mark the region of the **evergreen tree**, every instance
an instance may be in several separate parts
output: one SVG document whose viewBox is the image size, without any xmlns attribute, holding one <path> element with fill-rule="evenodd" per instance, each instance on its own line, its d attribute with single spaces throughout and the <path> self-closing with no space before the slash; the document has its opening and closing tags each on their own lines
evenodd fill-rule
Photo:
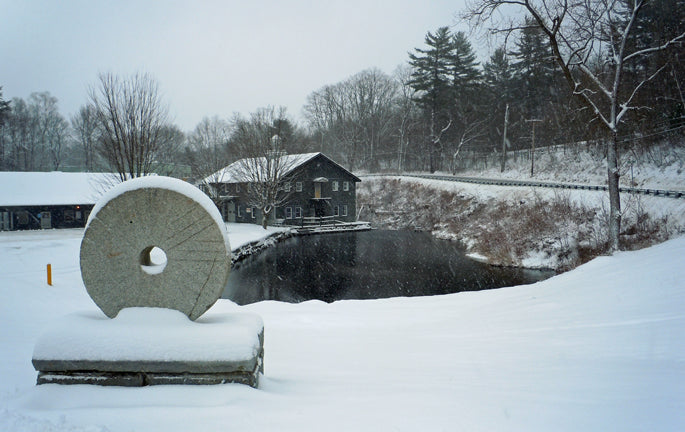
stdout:
<svg viewBox="0 0 685 432">
<path fill-rule="evenodd" d="M 487 105 L 489 108 L 489 124 L 488 137 L 490 143 L 501 143 L 503 130 L 503 121 L 507 105 L 513 103 L 516 92 L 513 68 L 509 61 L 505 47 L 499 47 L 493 52 L 488 61 L 483 66 L 483 81 L 487 96 Z"/>
<path fill-rule="evenodd" d="M 476 56 L 464 32 L 460 31 L 453 35 L 452 40 L 451 54 L 449 58 L 449 65 L 451 80 L 451 84 L 454 96 L 458 104 L 466 103 L 465 99 L 470 96 L 480 77 L 479 64 L 476 60 Z"/>
<path fill-rule="evenodd" d="M 518 39 L 515 44 L 517 48 L 511 53 L 516 60 L 512 65 L 515 75 L 519 92 L 517 96 L 520 102 L 523 115 L 528 118 L 542 118 L 546 106 L 555 92 L 554 85 L 554 65 L 551 49 L 544 34 L 531 18 L 526 18 L 525 24 Z"/>
<path fill-rule="evenodd" d="M 503 47 L 498 47 L 490 57 L 489 61 L 483 65 L 483 76 L 484 82 L 495 104 L 500 105 L 508 103 L 512 101 L 514 92 L 513 81 L 513 69 L 508 59 L 506 51 Z"/>
<path fill-rule="evenodd" d="M 632 123 L 642 135 L 658 140 L 663 139 L 664 134 L 677 130 L 685 124 L 685 43 L 681 42 L 672 46 L 669 50 L 663 50 L 649 56 L 642 56 L 627 64 L 624 69 L 625 81 L 640 82 L 661 68 L 664 69 L 653 79 L 645 84 L 635 105 L 650 108 L 635 110 L 630 114 L 638 118 Z M 644 5 L 633 27 L 633 37 L 628 40 L 631 50 L 635 51 L 655 46 L 661 46 L 685 31 L 685 0 L 655 0 Z"/>
<path fill-rule="evenodd" d="M 409 53 L 409 63 L 413 69 L 409 85 L 417 92 L 416 101 L 424 110 L 428 118 L 429 128 L 429 156 L 430 172 L 438 170 L 441 148 L 440 139 L 444 130 L 448 129 L 450 124 L 448 109 L 451 97 L 451 87 L 452 77 L 450 64 L 454 62 L 453 58 L 453 48 L 452 35 L 447 27 L 441 27 L 433 34 L 429 31 L 425 38 L 426 49 L 415 48 L 415 53 Z"/>
</svg>

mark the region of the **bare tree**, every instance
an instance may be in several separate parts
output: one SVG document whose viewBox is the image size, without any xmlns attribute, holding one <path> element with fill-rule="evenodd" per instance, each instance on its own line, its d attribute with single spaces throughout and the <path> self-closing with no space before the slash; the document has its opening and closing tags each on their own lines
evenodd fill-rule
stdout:
<svg viewBox="0 0 685 432">
<path fill-rule="evenodd" d="M 453 150 L 451 164 L 451 171 L 454 176 L 457 170 L 459 157 L 460 152 L 465 145 L 470 144 L 477 140 L 486 136 L 487 132 L 485 125 L 489 119 L 484 117 L 481 113 L 474 110 L 457 110 L 458 116 L 461 121 L 462 125 L 459 131 Z"/>
<path fill-rule="evenodd" d="M 396 120 L 396 126 L 398 142 L 398 158 L 397 162 L 398 172 L 402 172 L 406 167 L 406 158 L 411 142 L 411 138 L 416 135 L 417 129 L 419 129 L 421 114 L 418 105 L 414 102 L 415 95 L 415 91 L 409 83 L 411 79 L 412 70 L 409 65 L 402 65 L 397 67 L 394 73 L 394 78 L 398 84 L 398 90 L 395 102 Z"/>
<path fill-rule="evenodd" d="M 221 175 L 221 169 L 227 166 L 231 160 L 228 150 L 228 145 L 231 129 L 228 122 L 215 116 L 211 118 L 205 117 L 187 137 L 185 151 L 183 155 L 184 161 L 190 166 L 192 178 L 200 179 L 203 188 L 217 205 L 220 201 L 219 190 L 213 186 L 222 182 Z"/>
<path fill-rule="evenodd" d="M 57 99 L 48 92 L 31 93 L 27 102 L 20 98 L 13 98 L 12 103 L 13 108 L 9 113 L 6 124 L 3 128 L 3 164 L 5 169 L 10 169 L 27 171 L 53 169 L 58 169 L 61 163 L 62 152 L 67 141 L 68 125 L 59 112 Z"/>
<path fill-rule="evenodd" d="M 35 156 L 39 164 L 38 168 L 43 169 L 47 167 L 54 170 L 58 170 L 61 163 L 62 151 L 66 145 L 69 125 L 59 112 L 57 98 L 53 96 L 48 92 L 41 92 L 39 93 L 32 93 L 29 98 L 31 114 L 34 120 L 36 142 L 34 147 L 37 151 Z"/>
<path fill-rule="evenodd" d="M 35 170 L 34 156 L 36 143 L 35 134 L 35 120 L 32 115 L 28 105 L 24 99 L 20 98 L 12 98 L 12 111 L 11 111 L 4 129 L 4 140 L 6 143 L 6 151 L 4 165 L 4 169 L 26 171 Z"/>
<path fill-rule="evenodd" d="M 298 161 L 297 157 L 287 156 L 284 145 L 285 141 L 281 136 L 284 132 L 284 127 L 288 122 L 285 108 L 266 107 L 258 110 L 252 114 L 249 120 L 236 116 L 233 120 L 233 132 L 231 138 L 231 144 L 243 158 L 239 160 L 230 166 L 232 170 L 228 175 L 239 182 L 247 184 L 247 192 L 246 203 L 250 206 L 260 209 L 262 216 L 262 227 L 266 229 L 269 217 L 275 208 L 286 202 L 290 195 L 290 191 L 285 186 L 286 177 L 292 170 Z"/>
<path fill-rule="evenodd" d="M 4 100 L 2 96 L 2 86 L 0 86 L 0 170 L 3 170 L 5 167 L 5 144 L 6 140 L 5 136 L 5 132 L 3 128 L 4 125 L 9 118 L 11 113 L 11 108 L 9 102 Z"/>
<path fill-rule="evenodd" d="M 378 69 L 372 68 L 358 73 L 339 83 L 323 87 L 309 95 L 304 110 L 311 128 L 326 136 L 333 153 L 345 162 L 352 170 L 361 167 L 373 168 L 377 166 L 379 153 L 391 144 L 390 138 L 395 118 L 394 105 L 398 89 L 398 82 Z"/>
<path fill-rule="evenodd" d="M 83 154 L 85 167 L 87 171 L 93 171 L 95 166 L 97 135 L 97 122 L 95 110 L 92 105 L 81 106 L 78 113 L 71 117 L 71 123 L 75 140 L 81 148 Z"/>
<path fill-rule="evenodd" d="M 496 22 L 496 17 L 503 15 L 512 16 L 504 9 L 514 7 L 524 11 L 543 32 L 548 39 L 554 58 L 573 94 L 592 114 L 606 130 L 607 166 L 610 206 L 609 229 L 609 251 L 618 250 L 621 221 L 621 208 L 619 190 L 619 160 L 618 133 L 628 113 L 637 108 L 633 102 L 638 91 L 664 69 L 664 65 L 646 73 L 637 81 L 625 82 L 624 69 L 626 65 L 663 50 L 685 38 L 685 32 L 661 44 L 639 49 L 631 50 L 629 40 L 639 13 L 648 0 L 590 0 L 580 1 L 558 0 L 476 0 L 465 16 L 480 25 L 493 22 L 496 27 L 490 30 L 495 33 L 508 33 L 525 27 L 525 21 Z"/>
<path fill-rule="evenodd" d="M 128 178 L 140 177 L 150 173 L 155 157 L 164 152 L 173 141 L 169 139 L 168 132 L 169 123 L 166 106 L 163 104 L 157 83 L 149 74 L 138 74 L 125 78 L 109 73 L 99 75 L 99 86 L 90 90 L 90 101 L 95 111 L 99 131 L 98 136 L 98 151 L 117 173 L 122 181 Z"/>
</svg>

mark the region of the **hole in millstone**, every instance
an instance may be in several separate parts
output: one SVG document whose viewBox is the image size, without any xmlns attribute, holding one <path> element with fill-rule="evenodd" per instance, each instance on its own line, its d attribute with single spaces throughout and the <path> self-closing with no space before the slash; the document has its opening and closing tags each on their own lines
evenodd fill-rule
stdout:
<svg viewBox="0 0 685 432">
<path fill-rule="evenodd" d="M 140 266 L 143 271 L 148 274 L 161 274 L 167 264 L 167 257 L 165 252 L 160 248 L 156 246 L 149 246 L 142 251 L 140 255 Z"/>
</svg>

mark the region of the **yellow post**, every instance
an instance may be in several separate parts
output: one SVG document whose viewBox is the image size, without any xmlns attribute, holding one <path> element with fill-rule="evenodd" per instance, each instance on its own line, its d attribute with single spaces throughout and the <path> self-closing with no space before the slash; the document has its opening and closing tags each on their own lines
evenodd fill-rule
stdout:
<svg viewBox="0 0 685 432">
<path fill-rule="evenodd" d="M 51 264 L 47 264 L 47 281 L 48 285 L 52 286 L 52 273 Z"/>
</svg>

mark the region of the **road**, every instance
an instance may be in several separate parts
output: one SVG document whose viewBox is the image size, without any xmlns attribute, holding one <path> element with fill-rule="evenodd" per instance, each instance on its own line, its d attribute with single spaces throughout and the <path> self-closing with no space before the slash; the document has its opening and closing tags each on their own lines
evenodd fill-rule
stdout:
<svg viewBox="0 0 685 432">
<path fill-rule="evenodd" d="M 539 187 L 561 189 L 608 191 L 607 185 L 593 185 L 569 183 L 551 182 L 528 180 L 499 179 L 443 175 L 433 174 L 403 174 L 400 176 L 467 183 L 506 186 Z M 685 199 L 685 191 L 657 189 L 652 189 L 625 187 L 619 187 L 621 193 L 648 195 Z M 389 176 L 393 174 L 366 174 L 359 177 Z"/>
</svg>

